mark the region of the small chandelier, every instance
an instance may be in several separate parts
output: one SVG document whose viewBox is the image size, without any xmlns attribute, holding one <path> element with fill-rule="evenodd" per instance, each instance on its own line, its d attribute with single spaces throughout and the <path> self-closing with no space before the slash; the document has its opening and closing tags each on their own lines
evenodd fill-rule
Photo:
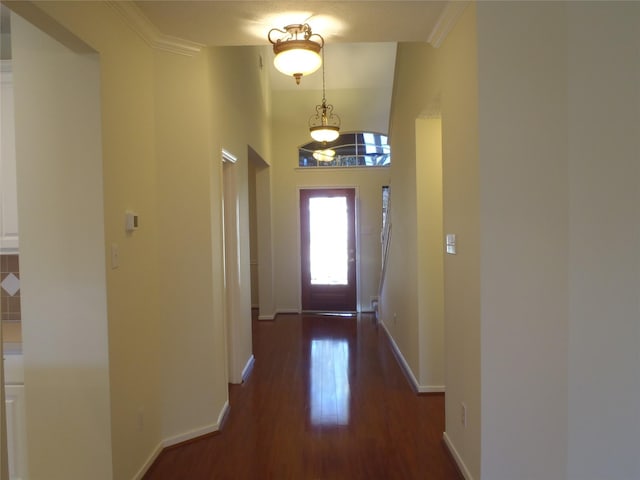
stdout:
<svg viewBox="0 0 640 480">
<path fill-rule="evenodd" d="M 333 113 L 333 106 L 326 103 L 325 82 L 325 70 L 323 61 L 322 70 L 322 75 L 323 95 L 321 105 L 316 105 L 316 113 L 309 118 L 309 128 L 311 137 L 316 141 L 325 143 L 335 141 L 339 136 L 340 124 L 340 120 L 339 116 Z M 324 57 L 324 48 L 323 55 Z"/>
<path fill-rule="evenodd" d="M 324 40 L 322 36 L 318 34 L 313 34 L 311 28 L 308 24 L 293 24 L 284 27 L 284 30 L 274 28 L 269 31 L 268 35 L 268 39 L 273 45 L 273 50 L 275 54 L 274 63 L 276 69 L 288 76 L 294 76 L 296 84 L 300 84 L 300 80 L 303 75 L 308 75 L 319 69 L 322 63 L 322 59 L 320 53 L 324 45 Z M 274 32 L 280 34 L 280 38 L 271 38 Z"/>
</svg>

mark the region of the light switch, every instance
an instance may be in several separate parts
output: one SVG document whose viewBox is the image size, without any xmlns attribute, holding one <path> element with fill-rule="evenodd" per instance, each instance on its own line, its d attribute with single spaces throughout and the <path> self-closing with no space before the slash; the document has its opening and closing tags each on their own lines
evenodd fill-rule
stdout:
<svg viewBox="0 0 640 480">
<path fill-rule="evenodd" d="M 446 237 L 446 253 L 449 254 L 455 255 L 456 253 L 456 235 L 454 234 L 447 234 Z"/>
</svg>

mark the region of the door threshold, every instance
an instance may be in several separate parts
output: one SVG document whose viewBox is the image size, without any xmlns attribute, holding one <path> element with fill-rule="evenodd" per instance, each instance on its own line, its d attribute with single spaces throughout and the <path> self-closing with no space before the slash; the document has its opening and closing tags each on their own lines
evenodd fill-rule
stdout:
<svg viewBox="0 0 640 480">
<path fill-rule="evenodd" d="M 310 314 L 322 316 L 327 316 L 348 317 L 356 317 L 359 313 L 355 311 L 331 311 L 303 310 L 301 314 Z"/>
</svg>

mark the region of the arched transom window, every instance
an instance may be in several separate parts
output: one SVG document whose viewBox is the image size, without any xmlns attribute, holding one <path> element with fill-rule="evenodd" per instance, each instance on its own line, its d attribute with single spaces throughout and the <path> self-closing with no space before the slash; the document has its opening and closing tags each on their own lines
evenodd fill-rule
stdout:
<svg viewBox="0 0 640 480">
<path fill-rule="evenodd" d="M 342 133 L 335 142 L 325 143 L 313 141 L 301 146 L 299 150 L 299 167 L 374 167 L 389 166 L 391 162 L 391 156 L 387 136 L 378 133 L 364 132 Z"/>
</svg>

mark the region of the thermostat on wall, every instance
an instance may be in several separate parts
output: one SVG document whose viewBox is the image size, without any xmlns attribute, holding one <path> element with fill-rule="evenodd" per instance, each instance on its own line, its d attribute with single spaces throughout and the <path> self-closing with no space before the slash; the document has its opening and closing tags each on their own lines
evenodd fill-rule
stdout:
<svg viewBox="0 0 640 480">
<path fill-rule="evenodd" d="M 132 232 L 137 229 L 138 229 L 139 225 L 139 218 L 137 214 L 132 212 L 127 212 L 125 213 L 126 223 L 126 231 L 128 232 Z"/>
</svg>

